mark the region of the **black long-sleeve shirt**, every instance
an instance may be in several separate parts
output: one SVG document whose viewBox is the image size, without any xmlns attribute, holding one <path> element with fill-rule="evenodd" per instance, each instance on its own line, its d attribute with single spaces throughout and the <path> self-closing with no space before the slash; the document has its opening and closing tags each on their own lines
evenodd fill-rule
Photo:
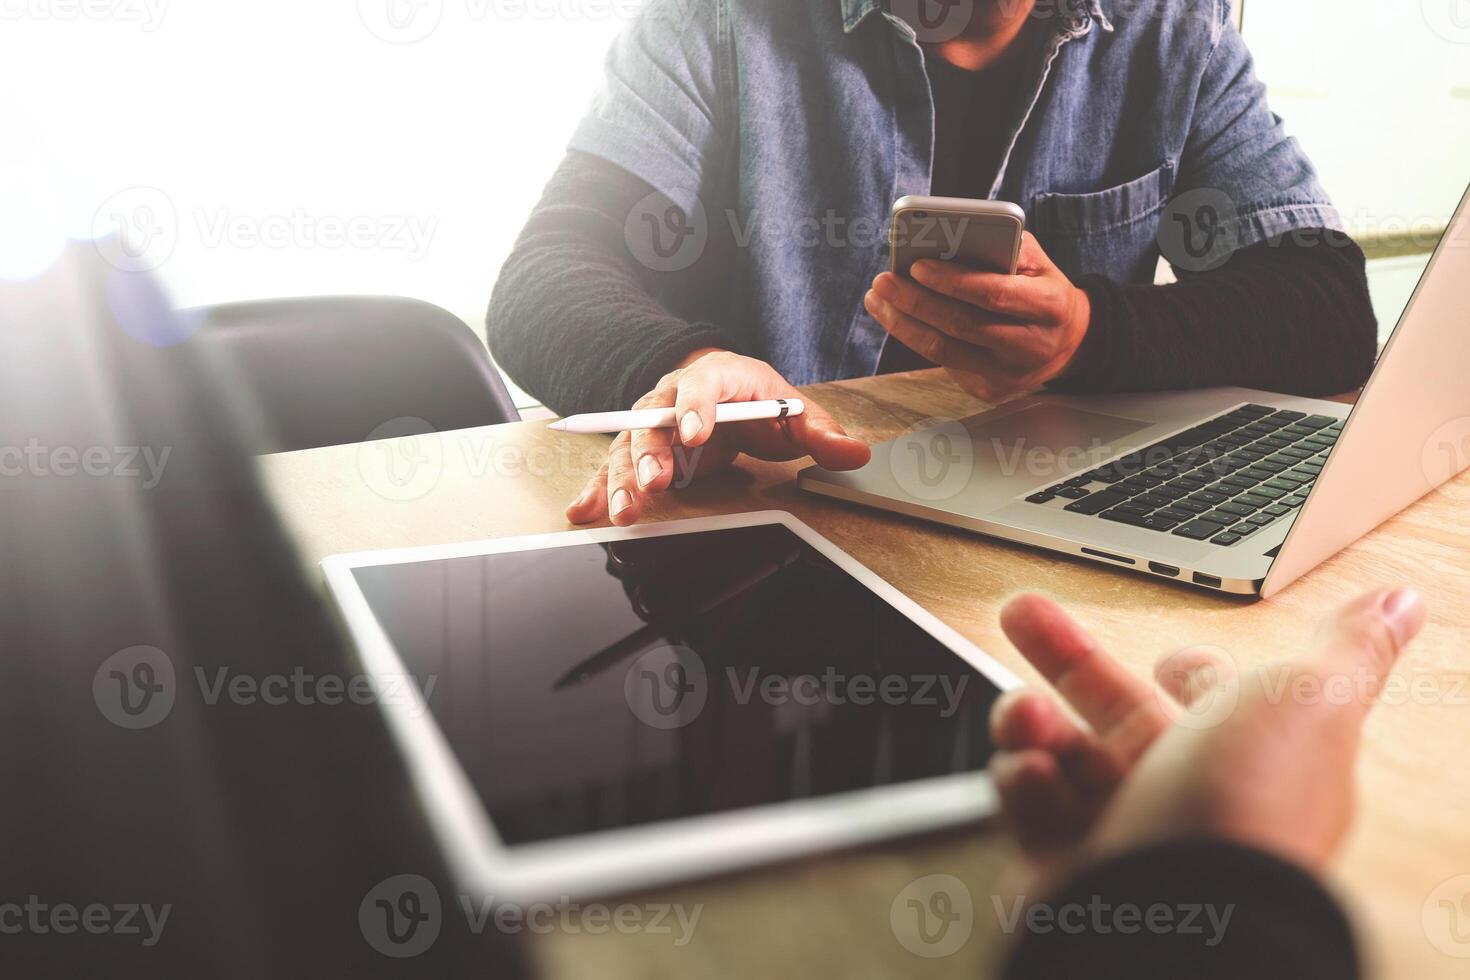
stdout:
<svg viewBox="0 0 1470 980">
<path fill-rule="evenodd" d="M 1120 284 L 1099 276 L 1084 276 L 1077 284 L 1089 294 L 1093 309 L 1091 327 L 1064 377 L 1052 389 L 1074 393 L 1232 385 L 1316 396 L 1348 391 L 1364 383 L 1375 359 L 1376 333 L 1362 251 L 1343 236 L 1321 231 L 1239 250 L 1223 267 L 1167 285 Z M 487 327 L 494 356 L 521 386 L 561 414 L 627 408 L 688 354 L 702 347 L 736 347 L 715 321 L 691 322 L 671 313 L 661 296 L 725 287 L 729 272 L 720 259 L 706 259 L 679 274 L 653 273 L 630 253 L 623 233 L 626 216 L 653 190 L 639 178 L 598 158 L 571 152 L 557 169 L 501 272 L 491 301 Z"/>
<path fill-rule="evenodd" d="M 1136 980 L 1142 978 L 1209 980 L 1352 980 L 1362 974 L 1349 921 L 1320 883 L 1300 868 L 1253 849 L 1225 842 L 1198 841 L 1164 844 L 1131 851 L 1077 873 L 1052 895 L 1040 897 L 1029 913 L 1013 900 L 977 901 L 975 915 L 994 913 L 1016 942 L 1001 975 L 1007 980 Z"/>
</svg>

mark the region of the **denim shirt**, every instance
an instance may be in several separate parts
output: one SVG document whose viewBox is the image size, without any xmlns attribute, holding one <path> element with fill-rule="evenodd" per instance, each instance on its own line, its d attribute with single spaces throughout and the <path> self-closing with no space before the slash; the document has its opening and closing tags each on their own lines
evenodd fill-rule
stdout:
<svg viewBox="0 0 1470 980">
<path fill-rule="evenodd" d="M 945 17 L 983 0 L 651 0 L 608 54 L 605 83 L 568 147 L 601 157 L 643 179 L 657 191 L 629 215 L 625 230 L 629 250 L 668 283 L 696 263 L 713 264 L 723 288 L 692 297 L 672 287 L 662 299 L 681 317 L 717 324 L 737 350 L 767 360 L 796 385 L 874 373 L 888 335 L 862 308 L 871 279 L 888 266 L 888 216 L 897 197 L 930 192 L 935 118 L 921 40 L 945 41 Z M 1247 49 L 1230 19 L 1229 0 L 1035 0 L 1044 43 L 1016 98 L 1018 122 L 989 196 L 1020 205 L 1041 245 L 1069 277 L 1098 273 L 1122 282 L 1153 282 L 1161 253 L 1182 273 L 1208 271 L 1235 250 L 1299 228 L 1343 229 L 1307 158 L 1270 110 Z"/>
</svg>

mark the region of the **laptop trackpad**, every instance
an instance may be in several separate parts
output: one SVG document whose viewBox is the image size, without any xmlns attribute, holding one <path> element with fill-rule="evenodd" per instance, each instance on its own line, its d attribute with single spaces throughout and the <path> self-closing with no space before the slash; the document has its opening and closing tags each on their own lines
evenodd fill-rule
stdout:
<svg viewBox="0 0 1470 980">
<path fill-rule="evenodd" d="M 1028 468 L 1041 462 L 1044 456 L 1051 464 L 1049 471 L 1071 471 L 1097 465 L 1119 452 L 1120 441 L 1154 423 L 1088 411 L 1049 402 L 1040 402 L 1027 408 L 999 417 L 983 415 L 966 420 L 965 424 L 980 459 L 992 459 L 1003 471 L 1014 472 L 1018 463 Z"/>
</svg>

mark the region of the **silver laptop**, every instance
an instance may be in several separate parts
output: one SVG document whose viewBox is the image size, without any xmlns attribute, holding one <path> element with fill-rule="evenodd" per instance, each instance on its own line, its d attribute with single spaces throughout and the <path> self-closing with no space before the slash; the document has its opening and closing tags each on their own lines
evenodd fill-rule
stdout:
<svg viewBox="0 0 1470 980">
<path fill-rule="evenodd" d="M 810 491 L 1227 593 L 1268 597 L 1470 465 L 1470 198 L 1466 194 L 1355 405 L 1235 388 L 1097 397 L 1030 396 L 966 419 L 929 421 L 874 449 L 869 465 L 844 474 L 811 467 L 799 473 L 799 486 Z"/>
</svg>

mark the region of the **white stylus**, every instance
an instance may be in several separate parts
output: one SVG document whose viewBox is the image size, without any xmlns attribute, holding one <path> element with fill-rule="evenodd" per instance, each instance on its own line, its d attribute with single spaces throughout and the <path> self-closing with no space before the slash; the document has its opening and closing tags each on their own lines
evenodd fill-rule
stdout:
<svg viewBox="0 0 1470 980">
<path fill-rule="evenodd" d="M 674 407 L 575 415 L 550 424 L 548 428 L 574 433 L 611 433 L 641 429 L 674 428 L 677 424 Z M 715 410 L 715 423 L 791 418 L 804 412 L 804 404 L 799 398 L 717 404 Z"/>
</svg>

